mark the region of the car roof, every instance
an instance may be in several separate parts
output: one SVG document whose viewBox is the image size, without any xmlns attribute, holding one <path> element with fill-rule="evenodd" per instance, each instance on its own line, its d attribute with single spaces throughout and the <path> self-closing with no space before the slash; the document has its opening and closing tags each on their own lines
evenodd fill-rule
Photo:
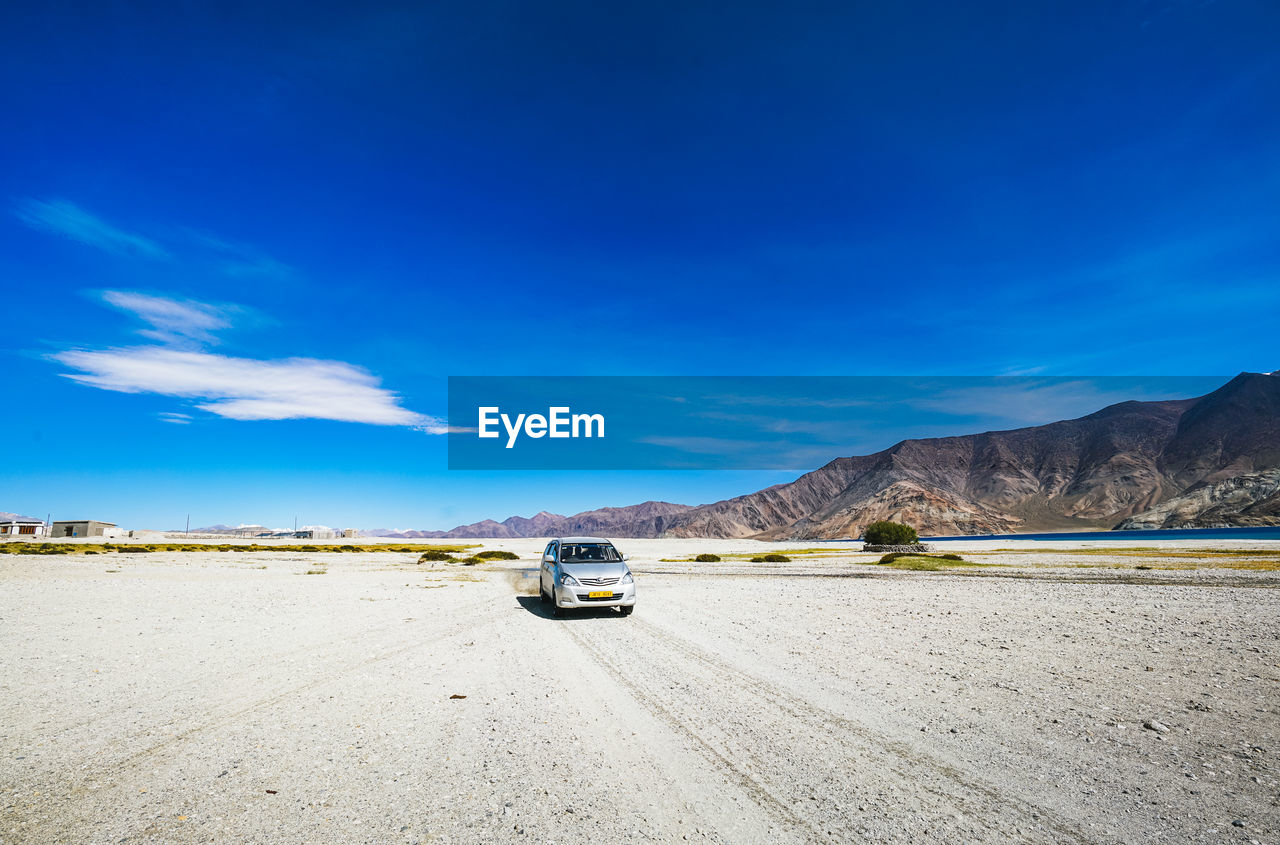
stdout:
<svg viewBox="0 0 1280 845">
<path fill-rule="evenodd" d="M 562 537 L 557 540 L 558 542 L 565 543 L 611 543 L 608 539 L 596 537 Z"/>
</svg>

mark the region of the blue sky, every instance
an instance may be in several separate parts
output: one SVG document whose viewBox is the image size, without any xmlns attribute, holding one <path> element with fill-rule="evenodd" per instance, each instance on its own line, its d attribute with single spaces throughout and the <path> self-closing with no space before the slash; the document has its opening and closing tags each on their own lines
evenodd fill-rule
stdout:
<svg viewBox="0 0 1280 845">
<path fill-rule="evenodd" d="M 231 12 L 223 5 L 56 4 L 5 14 L 0 39 L 5 129 L 0 140 L 0 278 L 10 310 L 1 347 L 12 390 L 0 426 L 11 451 L 0 479 L 0 510 L 106 519 L 135 527 L 248 521 L 432 528 L 545 508 L 565 512 L 650 499 L 706 502 L 795 476 L 780 472 L 448 473 L 439 428 L 447 375 L 1219 375 L 1276 369 L 1280 199 L 1280 7 L 1264 0 L 1121 3 L 678 4 L 263 4 Z M 562 342 L 564 326 L 588 332 L 591 341 Z"/>
</svg>

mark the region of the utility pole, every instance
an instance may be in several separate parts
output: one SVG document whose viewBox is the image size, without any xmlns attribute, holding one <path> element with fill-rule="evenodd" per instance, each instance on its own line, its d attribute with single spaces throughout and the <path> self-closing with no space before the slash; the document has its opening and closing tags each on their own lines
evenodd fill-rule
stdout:
<svg viewBox="0 0 1280 845">
<path fill-rule="evenodd" d="M 188 514 L 186 518 L 186 527 L 184 532 L 184 536 L 189 536 L 190 514 Z"/>
</svg>

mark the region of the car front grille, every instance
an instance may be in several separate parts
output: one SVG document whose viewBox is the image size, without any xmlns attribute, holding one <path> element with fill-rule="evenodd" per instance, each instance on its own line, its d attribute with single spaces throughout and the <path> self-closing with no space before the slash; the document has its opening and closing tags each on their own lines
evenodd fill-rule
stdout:
<svg viewBox="0 0 1280 845">
<path fill-rule="evenodd" d="M 607 577 L 603 578 L 582 578 L 576 579 L 584 586 L 610 586 L 616 584 L 620 579 L 616 577 Z"/>
<path fill-rule="evenodd" d="M 624 595 L 621 593 L 614 593 L 609 596 L 603 597 L 590 597 L 590 595 L 586 593 L 580 593 L 576 595 L 580 601 L 587 602 L 592 602 L 611 601 L 621 599 Z"/>
</svg>

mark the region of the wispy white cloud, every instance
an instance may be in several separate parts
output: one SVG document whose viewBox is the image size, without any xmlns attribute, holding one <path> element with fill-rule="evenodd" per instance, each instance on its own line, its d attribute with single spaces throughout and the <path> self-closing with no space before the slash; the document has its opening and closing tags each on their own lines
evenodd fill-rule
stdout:
<svg viewBox="0 0 1280 845">
<path fill-rule="evenodd" d="M 259 277 L 264 278 L 281 278 L 293 275 L 294 268 L 265 254 L 256 248 L 247 244 L 232 242 L 208 233 L 192 229 L 184 229 L 183 233 L 185 237 L 195 244 L 208 250 L 217 256 L 215 263 L 217 269 L 226 275 L 235 278 Z"/>
<path fill-rule="evenodd" d="M 268 255 L 251 245 L 229 241 L 204 231 L 182 227 L 171 227 L 164 230 L 164 246 L 158 240 L 125 230 L 108 222 L 71 201 L 59 198 L 45 199 L 25 198 L 18 201 L 14 211 L 18 219 L 35 229 L 61 236 L 120 255 L 157 259 L 167 259 L 211 269 L 233 278 L 284 278 L 294 274 L 294 268 Z"/>
<path fill-rule="evenodd" d="M 703 436 L 677 436 L 653 435 L 636 438 L 636 442 L 662 447 L 674 453 L 661 456 L 662 465 L 668 468 L 707 468 L 708 458 L 715 458 L 727 466 L 751 466 L 755 468 L 806 469 L 829 461 L 833 455 L 829 445 L 800 445 L 777 442 L 763 442 L 759 440 Z M 681 453 L 689 457 L 683 459 L 679 457 Z"/>
<path fill-rule="evenodd" d="M 15 212 L 18 218 L 33 228 L 52 233 L 117 254 L 139 256 L 158 259 L 169 257 L 168 251 L 149 238 L 117 228 L 69 201 L 60 199 L 40 200 L 29 198 L 19 202 Z"/>
<path fill-rule="evenodd" d="M 189 341 L 206 344 L 215 342 L 214 331 L 231 327 L 224 309 L 208 304 L 189 300 L 180 300 L 127 291 L 110 290 L 102 292 L 102 299 L 111 306 L 134 315 L 148 324 L 150 328 L 138 331 L 140 335 L 165 343 L 174 343 Z"/>
<path fill-rule="evenodd" d="M 432 433 L 446 433 L 444 421 L 405 409 L 396 394 L 382 387 L 378 378 L 366 370 L 344 362 L 304 358 L 269 360 L 233 357 L 161 346 L 145 346 L 99 350 L 68 350 L 51 357 L 78 372 L 63 374 L 80 384 L 123 393 L 147 393 L 198 400 L 195 407 L 226 418 L 246 420 L 319 419 L 392 426 L 408 426 Z"/>
<path fill-rule="evenodd" d="M 825 397 L 798 395 L 754 395 L 714 394 L 706 397 L 707 400 L 719 405 L 741 405 L 786 408 L 814 408 L 837 409 L 867 407 L 875 404 L 875 399 L 856 399 L 844 397 Z M 804 376 L 790 381 L 802 388 Z"/>
<path fill-rule="evenodd" d="M 1134 399 L 1145 400 L 1183 398 L 1176 390 L 1145 390 L 1132 384 L 1126 384 L 1110 389 L 1094 381 L 1083 379 L 1021 379 L 1011 377 L 999 384 L 968 386 L 937 390 L 924 397 L 906 401 L 912 407 L 954 416 L 971 416 L 1004 421 L 1018 425 L 1038 425 L 1087 415 L 1115 403 Z"/>
<path fill-rule="evenodd" d="M 172 412 L 163 412 L 157 415 L 161 421 L 174 424 L 190 424 L 192 417 L 187 414 Z"/>
</svg>

